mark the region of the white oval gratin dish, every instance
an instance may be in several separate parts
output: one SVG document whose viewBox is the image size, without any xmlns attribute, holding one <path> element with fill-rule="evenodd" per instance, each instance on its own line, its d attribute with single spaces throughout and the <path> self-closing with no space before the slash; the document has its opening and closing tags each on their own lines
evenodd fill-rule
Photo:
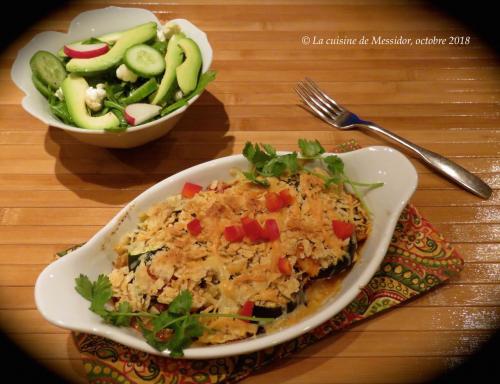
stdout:
<svg viewBox="0 0 500 384">
<path fill-rule="evenodd" d="M 35 88 L 32 82 L 29 62 L 33 54 L 40 49 L 55 53 L 65 44 L 94 36 L 128 29 L 144 23 L 153 21 L 160 24 L 156 16 L 151 12 L 145 9 L 133 8 L 108 7 L 84 12 L 72 20 L 67 33 L 51 31 L 37 34 L 27 45 L 20 49 L 11 70 L 11 77 L 14 82 L 25 94 L 22 103 L 23 108 L 29 113 L 46 124 L 63 130 L 82 142 L 103 147 L 116 148 L 129 148 L 141 145 L 163 136 L 174 127 L 188 107 L 198 99 L 200 95 L 195 96 L 188 101 L 188 105 L 184 106 L 165 116 L 147 123 L 132 127 L 122 132 L 108 132 L 104 130 L 89 130 L 65 124 L 59 120 L 51 113 L 48 102 Z M 206 72 L 211 66 L 213 51 L 205 33 L 187 20 L 183 19 L 174 19 L 169 21 L 176 23 L 186 35 L 194 40 L 200 48 L 203 60 L 202 73 Z"/>
<path fill-rule="evenodd" d="M 248 161 L 241 155 L 234 155 L 203 163 L 176 174 L 158 183 L 141 194 L 120 211 L 111 221 L 83 246 L 49 265 L 38 277 L 35 288 L 35 297 L 37 308 L 46 319 L 57 326 L 76 331 L 96 334 L 145 352 L 167 356 L 169 351 L 159 352 L 148 345 L 139 333 L 130 328 L 119 328 L 105 323 L 88 309 L 89 303 L 75 291 L 75 278 L 81 273 L 88 275 L 92 281 L 100 274 L 112 271 L 112 262 L 116 256 L 113 248 L 122 236 L 135 228 L 141 213 L 169 196 L 180 193 L 184 183 L 188 181 L 206 186 L 213 180 L 231 180 L 230 169 L 236 167 L 242 169 L 248 168 Z M 351 179 L 366 182 L 384 182 L 384 186 L 368 192 L 363 198 L 372 213 L 373 225 L 372 232 L 363 246 L 360 259 L 347 274 L 343 281 L 339 292 L 326 302 L 322 308 L 300 322 L 277 332 L 222 345 L 191 347 L 184 350 L 185 358 L 194 359 L 212 358 L 247 353 L 275 345 L 305 333 L 329 319 L 350 303 L 373 276 L 384 257 L 400 214 L 415 190 L 418 177 L 415 169 L 406 157 L 390 147 L 370 147 L 339 155 L 345 163 L 345 172 Z"/>
</svg>

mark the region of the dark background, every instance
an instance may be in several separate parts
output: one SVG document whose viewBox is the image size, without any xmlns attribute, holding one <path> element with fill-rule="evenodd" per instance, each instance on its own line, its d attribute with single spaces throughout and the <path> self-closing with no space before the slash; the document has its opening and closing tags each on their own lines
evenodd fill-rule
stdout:
<svg viewBox="0 0 500 384">
<path fill-rule="evenodd" d="M 461 21 L 466 29 L 470 30 L 480 37 L 500 54 L 500 22 L 495 1 L 477 1 L 461 4 L 455 1 L 428 1 L 430 6 Z M 479 352 L 472 356 L 462 365 L 430 382 L 435 384 L 446 383 L 461 383 L 473 379 L 477 381 L 487 376 L 486 382 L 496 382 L 500 376 L 500 332 L 497 332 L 482 348 Z M 24 2 L 9 2 L 9 6 L 5 10 L 3 23 L 1 23 L 0 48 L 2 50 L 26 29 L 39 20 L 47 16 L 51 10 L 56 9 L 70 1 L 58 0 L 32 2 L 28 5 Z M 25 353 L 17 348 L 4 334 L 0 334 L 0 356 L 9 357 L 8 368 L 12 383 L 38 382 L 43 383 L 64 383 L 64 381 L 32 359 Z M 3 366 L 7 367 L 5 360 Z"/>
</svg>

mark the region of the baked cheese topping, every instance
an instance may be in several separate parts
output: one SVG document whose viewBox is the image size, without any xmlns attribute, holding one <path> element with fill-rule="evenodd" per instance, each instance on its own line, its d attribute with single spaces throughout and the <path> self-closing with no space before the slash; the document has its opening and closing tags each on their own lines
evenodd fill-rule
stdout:
<svg viewBox="0 0 500 384">
<path fill-rule="evenodd" d="M 304 301 L 304 291 L 319 278 L 327 278 L 348 267 L 358 259 L 357 245 L 368 237 L 371 221 L 360 201 L 341 186 L 335 185 L 326 188 L 323 179 L 316 174 L 323 172 L 319 169 L 314 172 L 302 172 L 290 177 L 268 178 L 270 185 L 267 189 L 254 184 L 239 175 L 230 183 L 216 182 L 189 197 L 173 196 L 154 206 L 144 213 L 136 230 L 126 235 L 116 247 L 117 257 L 109 277 L 112 284 L 115 306 L 124 301 L 129 302 L 133 311 L 161 311 L 185 288 L 193 295 L 193 312 L 240 313 L 247 303 L 262 314 L 273 313 L 272 317 L 286 317 L 286 313 Z M 200 319 L 210 330 L 199 339 L 200 343 L 217 344 L 253 336 L 258 332 L 258 325 L 240 320 L 220 317 Z"/>
</svg>

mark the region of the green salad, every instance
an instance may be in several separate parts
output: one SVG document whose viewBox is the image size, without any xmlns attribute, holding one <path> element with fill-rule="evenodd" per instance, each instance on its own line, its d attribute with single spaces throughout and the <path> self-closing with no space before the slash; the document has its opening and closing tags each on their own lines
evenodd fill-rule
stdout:
<svg viewBox="0 0 500 384">
<path fill-rule="evenodd" d="M 185 35 L 177 24 L 170 23 L 160 26 L 154 22 L 149 22 L 124 31 L 116 32 L 67 44 L 55 53 L 42 50 L 35 53 L 30 60 L 33 85 L 48 101 L 52 113 L 64 123 L 85 129 L 115 131 L 122 131 L 131 126 L 136 126 L 164 116 L 187 104 L 188 100 L 202 92 L 209 82 L 214 81 L 216 74 L 213 70 L 201 73 L 203 62 L 200 49 L 195 41 Z"/>
</svg>

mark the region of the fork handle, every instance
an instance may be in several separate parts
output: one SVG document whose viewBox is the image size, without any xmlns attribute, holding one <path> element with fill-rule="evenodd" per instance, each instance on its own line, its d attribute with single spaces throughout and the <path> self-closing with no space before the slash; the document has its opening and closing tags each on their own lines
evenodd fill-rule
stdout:
<svg viewBox="0 0 500 384">
<path fill-rule="evenodd" d="M 356 125 L 367 130 L 379 133 L 390 138 L 415 153 L 426 163 L 448 178 L 455 182 L 467 190 L 487 200 L 492 195 L 492 189 L 481 179 L 456 163 L 445 157 L 412 143 L 398 135 L 370 122 L 360 120 Z"/>
</svg>

